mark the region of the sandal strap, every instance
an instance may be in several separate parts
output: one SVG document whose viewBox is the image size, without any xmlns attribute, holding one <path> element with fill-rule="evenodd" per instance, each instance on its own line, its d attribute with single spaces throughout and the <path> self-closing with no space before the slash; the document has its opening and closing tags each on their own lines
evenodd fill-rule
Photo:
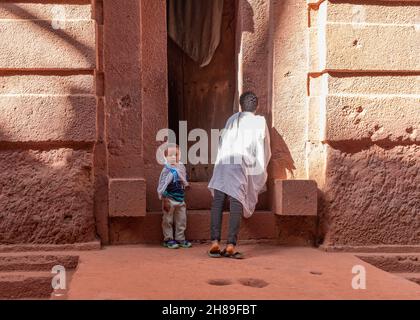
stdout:
<svg viewBox="0 0 420 320">
<path fill-rule="evenodd" d="M 243 254 L 239 252 L 229 253 L 228 253 L 225 248 L 222 252 L 222 255 L 226 257 L 233 258 L 241 259 L 243 258 Z"/>
</svg>

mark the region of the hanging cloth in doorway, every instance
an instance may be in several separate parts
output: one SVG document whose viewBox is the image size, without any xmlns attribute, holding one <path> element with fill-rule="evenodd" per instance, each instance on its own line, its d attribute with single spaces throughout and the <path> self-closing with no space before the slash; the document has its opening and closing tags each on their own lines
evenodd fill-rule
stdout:
<svg viewBox="0 0 420 320">
<path fill-rule="evenodd" d="M 220 42 L 223 13 L 223 4 L 224 0 L 168 0 L 168 33 L 172 40 L 180 46 L 184 52 L 202 67 L 206 66 L 210 63 L 215 52 Z"/>
</svg>

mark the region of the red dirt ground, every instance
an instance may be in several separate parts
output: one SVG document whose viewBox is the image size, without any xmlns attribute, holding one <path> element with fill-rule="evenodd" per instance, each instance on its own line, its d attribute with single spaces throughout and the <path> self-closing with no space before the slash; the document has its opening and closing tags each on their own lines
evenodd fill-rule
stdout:
<svg viewBox="0 0 420 320">
<path fill-rule="evenodd" d="M 276 246 L 268 244 L 249 244 L 238 247 L 248 258 L 244 260 L 223 259 L 211 259 L 206 256 L 207 245 L 196 245 L 190 249 L 171 250 L 155 245 L 117 246 L 107 247 L 99 251 L 80 252 L 80 261 L 71 283 L 68 294 L 68 299 L 255 299 L 420 299 L 420 286 L 401 277 L 388 273 L 358 259 L 354 253 L 329 253 L 313 248 L 295 248 Z M 353 276 L 352 269 L 356 265 L 365 266 L 367 275 L 367 290 L 354 290 L 351 285 Z"/>
</svg>

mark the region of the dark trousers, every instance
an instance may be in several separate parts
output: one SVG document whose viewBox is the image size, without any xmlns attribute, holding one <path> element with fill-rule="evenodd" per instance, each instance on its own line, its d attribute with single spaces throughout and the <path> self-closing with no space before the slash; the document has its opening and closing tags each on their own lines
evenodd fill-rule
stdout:
<svg viewBox="0 0 420 320">
<path fill-rule="evenodd" d="M 242 213 L 243 208 L 241 203 L 237 199 L 230 197 L 224 193 L 218 190 L 214 190 L 214 195 L 211 212 L 211 241 L 216 241 L 214 240 L 221 241 L 221 233 L 222 221 L 224 202 L 227 196 L 229 197 L 230 205 L 230 212 L 228 238 L 228 244 L 237 245 L 237 236 L 239 231 Z"/>
</svg>

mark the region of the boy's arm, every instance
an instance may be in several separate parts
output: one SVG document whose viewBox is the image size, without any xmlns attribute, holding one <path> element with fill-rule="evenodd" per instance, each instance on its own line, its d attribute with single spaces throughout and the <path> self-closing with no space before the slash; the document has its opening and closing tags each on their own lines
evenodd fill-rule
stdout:
<svg viewBox="0 0 420 320">
<path fill-rule="evenodd" d="M 166 175 L 165 172 L 165 168 L 163 168 L 160 175 L 157 190 L 158 196 L 161 201 L 162 199 L 162 194 L 164 193 L 165 189 L 165 182 L 167 173 Z"/>
<path fill-rule="evenodd" d="M 165 186 L 166 178 L 167 174 L 165 168 L 163 168 L 160 175 L 159 180 L 158 186 L 157 190 L 159 199 L 162 200 L 163 209 L 165 212 L 169 212 L 170 210 L 170 204 L 169 199 L 163 196 L 163 192 L 164 193 L 166 188 Z"/>
<path fill-rule="evenodd" d="M 187 189 L 191 186 L 190 185 L 188 181 L 188 176 L 187 174 L 185 165 L 182 163 L 180 163 L 180 171 L 183 171 L 179 173 L 183 174 L 182 175 L 184 179 L 181 179 L 183 184 L 185 188 L 186 189 Z"/>
</svg>

